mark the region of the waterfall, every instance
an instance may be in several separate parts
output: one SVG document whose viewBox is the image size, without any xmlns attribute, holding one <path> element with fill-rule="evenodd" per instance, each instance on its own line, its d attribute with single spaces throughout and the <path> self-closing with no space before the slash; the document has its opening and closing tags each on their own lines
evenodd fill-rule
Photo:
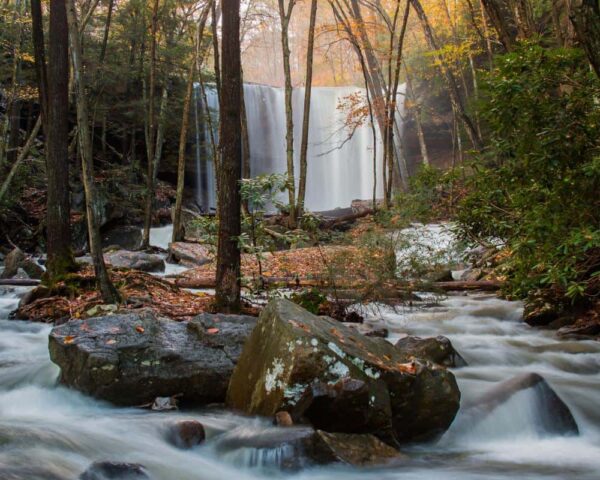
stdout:
<svg viewBox="0 0 600 480">
<path fill-rule="evenodd" d="M 308 164 L 306 207 L 312 211 L 323 211 L 341 207 L 349 207 L 353 199 L 371 199 L 373 195 L 373 159 L 374 149 L 372 131 L 368 118 L 355 128 L 347 125 L 347 111 L 340 107 L 349 97 L 358 94 L 365 98 L 365 89 L 351 87 L 316 87 L 312 89 L 309 139 L 307 160 Z M 250 147 L 250 166 L 252 175 L 286 173 L 286 130 L 284 89 L 263 85 L 244 84 L 244 93 L 246 106 Z M 207 121 L 196 123 L 196 148 L 197 194 L 198 203 L 205 211 L 215 208 L 214 170 L 212 162 L 209 133 Z M 304 88 L 296 88 L 293 94 L 295 174 L 298 182 L 304 94 Z M 383 191 L 382 174 L 382 159 L 383 147 L 377 130 L 377 197 L 382 197 Z M 207 105 L 213 120 L 213 128 L 217 126 L 218 104 L 216 93 L 213 87 L 207 87 Z M 404 86 L 400 86 L 397 118 L 401 129 L 404 101 Z M 200 116 L 204 110 L 199 86 L 196 90 L 196 117 Z M 205 139 L 200 142 L 201 135 Z"/>
</svg>

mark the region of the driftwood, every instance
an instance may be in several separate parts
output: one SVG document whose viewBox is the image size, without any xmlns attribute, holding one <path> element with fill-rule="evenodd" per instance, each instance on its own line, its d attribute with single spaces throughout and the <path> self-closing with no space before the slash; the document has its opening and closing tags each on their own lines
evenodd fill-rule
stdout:
<svg viewBox="0 0 600 480">
<path fill-rule="evenodd" d="M 41 281 L 37 279 L 0 279 L 0 286 L 35 286 L 40 285 Z"/>
</svg>

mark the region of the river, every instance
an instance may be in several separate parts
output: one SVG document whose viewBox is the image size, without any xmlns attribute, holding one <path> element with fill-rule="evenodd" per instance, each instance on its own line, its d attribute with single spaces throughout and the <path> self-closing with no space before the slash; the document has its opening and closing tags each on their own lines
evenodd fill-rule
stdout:
<svg viewBox="0 0 600 480">
<path fill-rule="evenodd" d="M 407 452 L 412 459 L 400 467 L 360 470 L 342 466 L 313 468 L 294 473 L 280 471 L 276 465 L 289 452 L 285 448 L 273 450 L 230 449 L 231 439 L 239 439 L 273 428 L 265 420 L 244 418 L 219 410 L 155 413 L 144 410 L 116 408 L 56 385 L 58 370 L 49 360 L 47 343 L 50 326 L 7 319 L 25 289 L 4 288 L 0 293 L 0 478 L 26 480 L 75 479 L 92 461 L 105 460 L 136 462 L 145 465 L 156 480 L 209 480 L 278 478 L 330 480 L 349 479 L 373 480 L 412 479 L 598 479 L 600 467 L 600 344 L 593 341 L 559 340 L 552 333 L 531 329 L 520 321 L 521 307 L 520 303 L 503 301 L 488 295 L 449 296 L 437 306 L 422 310 L 397 312 L 382 310 L 372 313 L 391 329 L 392 339 L 406 333 L 428 336 L 447 335 L 470 366 L 455 370 L 464 401 L 476 396 L 498 381 L 507 379 L 519 373 L 532 371 L 543 375 L 572 410 L 581 431 L 580 437 L 550 437 L 539 431 L 528 391 L 519 393 L 474 429 L 460 430 L 452 427 L 438 444 L 412 448 Z M 164 440 L 165 427 L 171 422 L 180 419 L 197 419 L 207 427 L 208 440 L 203 446 L 187 451 L 179 450 Z"/>
</svg>

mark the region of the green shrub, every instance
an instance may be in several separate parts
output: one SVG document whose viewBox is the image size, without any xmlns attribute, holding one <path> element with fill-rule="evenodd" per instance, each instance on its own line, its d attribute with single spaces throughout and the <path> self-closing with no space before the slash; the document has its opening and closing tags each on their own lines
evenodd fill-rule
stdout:
<svg viewBox="0 0 600 480">
<path fill-rule="evenodd" d="M 466 197 L 462 200 L 458 212 L 458 224 L 463 238 L 480 241 L 496 238 L 503 242 L 511 254 L 507 266 L 510 294 L 523 297 L 535 288 L 551 286 L 574 300 L 593 294 L 588 288 L 590 279 L 600 268 L 600 83 L 591 71 L 582 51 L 573 49 L 548 49 L 529 43 L 521 45 L 515 52 L 497 58 L 495 69 L 484 77 L 482 83 L 482 99 L 479 109 L 488 137 L 488 148 L 474 161 L 474 174 L 469 177 Z"/>
</svg>

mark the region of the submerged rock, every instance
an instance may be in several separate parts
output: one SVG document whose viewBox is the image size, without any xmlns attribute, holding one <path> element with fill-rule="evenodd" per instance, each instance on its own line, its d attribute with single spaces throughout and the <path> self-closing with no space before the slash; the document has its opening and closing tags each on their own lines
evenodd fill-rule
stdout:
<svg viewBox="0 0 600 480">
<path fill-rule="evenodd" d="M 366 337 L 329 318 L 315 316 L 293 303 L 283 299 L 274 299 L 263 311 L 257 326 L 248 340 L 232 377 L 227 394 L 227 405 L 243 412 L 271 417 L 281 410 L 289 411 L 295 421 L 308 421 L 318 429 L 330 432 L 373 434 L 392 445 L 401 442 L 433 440 L 443 434 L 452 422 L 459 408 L 460 394 L 454 376 L 443 367 L 409 356 L 382 339 Z"/>
<path fill-rule="evenodd" d="M 461 415 L 465 428 L 472 428 L 499 407 L 507 402 L 517 393 L 531 388 L 535 396 L 535 405 L 534 409 L 540 429 L 544 433 L 559 435 L 579 435 L 579 430 L 577 424 L 569 408 L 561 399 L 543 377 L 535 373 L 526 373 L 512 378 L 493 387 L 479 398 L 465 405 Z"/>
<path fill-rule="evenodd" d="M 150 477 L 143 465 L 131 463 L 123 463 L 103 461 L 99 461 L 92 464 L 85 472 L 80 475 L 80 480 L 148 480 Z"/>
<path fill-rule="evenodd" d="M 367 434 L 328 433 L 323 431 L 317 431 L 303 441 L 303 452 L 307 458 L 318 464 L 342 463 L 357 466 L 367 466 L 382 465 L 394 461 L 404 460 L 408 458 L 373 435 Z"/>
<path fill-rule="evenodd" d="M 167 438 L 171 444 L 182 449 L 190 449 L 203 443 L 206 437 L 204 426 L 198 421 L 189 420 L 187 421 L 181 421 L 169 427 L 167 433 Z"/>
<path fill-rule="evenodd" d="M 256 323 L 256 318 L 246 316 L 202 315 L 189 322 L 177 322 L 156 316 L 152 311 L 143 311 L 135 313 L 120 314 L 83 320 L 72 320 L 53 329 L 50 335 L 49 345 L 51 360 L 61 368 L 60 382 L 97 398 L 121 405 L 136 406 L 153 402 L 156 397 L 169 397 L 180 394 L 182 403 L 204 404 L 224 401 L 229 380 L 239 356 L 243 344 Z"/>
<path fill-rule="evenodd" d="M 371 434 L 350 434 L 326 432 L 305 427 L 297 427 L 291 426 L 285 428 L 277 427 L 262 429 L 243 427 L 226 433 L 218 439 L 216 449 L 222 452 L 232 452 L 238 450 L 248 449 L 263 453 L 271 452 L 276 454 L 266 456 L 277 460 L 279 467 L 286 470 L 295 470 L 315 465 L 323 465 L 337 463 L 342 463 L 357 466 L 370 466 L 386 464 L 392 461 L 403 461 L 407 457 Z"/>
<path fill-rule="evenodd" d="M 414 336 L 408 336 L 399 340 L 395 345 L 401 351 L 405 354 L 412 355 L 418 358 L 428 360 L 434 363 L 448 367 L 460 367 L 468 365 L 462 357 L 454 348 L 448 337 L 441 336 L 426 338 L 422 338 Z"/>
</svg>

